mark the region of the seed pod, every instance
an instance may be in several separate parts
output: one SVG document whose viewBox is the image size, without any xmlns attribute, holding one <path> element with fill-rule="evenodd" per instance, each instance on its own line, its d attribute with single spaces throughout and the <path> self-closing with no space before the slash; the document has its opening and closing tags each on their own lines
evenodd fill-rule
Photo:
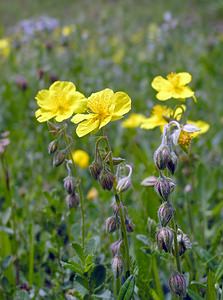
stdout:
<svg viewBox="0 0 223 300">
<path fill-rule="evenodd" d="M 164 170 L 167 166 L 168 163 L 171 158 L 171 155 L 169 147 L 166 145 L 161 144 L 157 150 L 155 151 L 154 156 L 154 162 L 156 166 L 159 170 Z"/>
<path fill-rule="evenodd" d="M 115 241 L 115 242 L 111 244 L 110 248 L 112 252 L 113 256 L 115 256 L 119 254 L 120 248 L 122 244 L 122 240 L 117 240 L 119 241 Z"/>
<path fill-rule="evenodd" d="M 178 229 L 177 239 L 178 243 L 178 247 L 179 255 L 181 256 L 185 253 L 187 249 L 191 249 L 192 248 L 192 244 L 190 239 L 188 235 L 184 234 L 181 230 Z"/>
<path fill-rule="evenodd" d="M 174 190 L 175 184 L 172 180 L 173 179 L 166 177 L 162 176 L 158 178 L 154 186 L 154 188 L 157 193 L 164 201 L 168 201 L 169 196 L 172 191 Z"/>
<path fill-rule="evenodd" d="M 134 231 L 134 225 L 130 219 L 126 218 L 125 223 L 127 232 L 131 233 L 132 232 Z"/>
<path fill-rule="evenodd" d="M 64 152 L 60 151 L 56 151 L 58 152 L 55 152 L 53 159 L 53 166 L 56 167 L 60 165 L 64 162 L 65 158 L 65 156 Z"/>
<path fill-rule="evenodd" d="M 160 224 L 165 227 L 168 224 L 172 217 L 173 216 L 174 210 L 171 204 L 167 201 L 162 204 L 161 205 L 158 210 L 158 216 Z"/>
<path fill-rule="evenodd" d="M 176 295 L 181 296 L 181 297 L 186 295 L 186 281 L 184 275 L 179 273 L 180 272 L 176 272 L 172 274 L 169 279 L 169 286 L 172 293 Z"/>
<path fill-rule="evenodd" d="M 72 176 L 66 176 L 68 177 L 64 178 L 64 187 L 68 194 L 74 194 L 75 190 L 75 186 L 74 179 Z"/>
<path fill-rule="evenodd" d="M 121 178 L 118 182 L 116 189 L 118 193 L 123 192 L 127 190 L 131 187 L 131 178 L 128 176 Z"/>
<path fill-rule="evenodd" d="M 103 189 L 107 190 L 111 190 L 113 188 L 113 184 L 115 179 L 114 175 L 108 170 L 104 168 L 101 172 L 99 177 L 99 181 Z"/>
<path fill-rule="evenodd" d="M 167 162 L 167 166 L 168 170 L 172 173 L 170 174 L 174 174 L 177 166 L 178 159 L 176 154 L 173 150 L 170 155 L 170 159 Z"/>
<path fill-rule="evenodd" d="M 68 206 L 69 209 L 74 208 L 78 207 L 78 206 L 80 202 L 80 198 L 79 194 L 75 192 L 75 193 L 67 195 L 66 200 L 66 202 Z"/>
<path fill-rule="evenodd" d="M 54 140 L 50 142 L 48 146 L 48 153 L 51 154 L 55 153 L 58 147 L 58 144 L 56 140 Z"/>
<path fill-rule="evenodd" d="M 123 262 L 120 256 L 118 255 L 117 255 L 113 258 L 112 263 L 112 268 L 115 278 L 118 278 L 121 274 L 123 271 Z"/>
<path fill-rule="evenodd" d="M 112 216 L 108 218 L 107 217 L 105 225 L 106 229 L 106 232 L 111 233 L 116 231 L 117 227 L 117 221 L 115 217 L 113 216 Z"/>
<path fill-rule="evenodd" d="M 89 172 L 90 170 L 91 175 L 94 179 L 98 180 L 98 178 L 102 170 L 102 164 L 98 161 L 94 161 L 90 164 L 89 168 Z"/>
<path fill-rule="evenodd" d="M 167 227 L 161 227 L 157 233 L 156 237 L 157 243 L 157 247 L 158 245 L 159 250 L 164 250 L 166 252 L 170 252 L 172 248 L 173 238 L 174 237 L 173 233 L 171 229 Z"/>
</svg>

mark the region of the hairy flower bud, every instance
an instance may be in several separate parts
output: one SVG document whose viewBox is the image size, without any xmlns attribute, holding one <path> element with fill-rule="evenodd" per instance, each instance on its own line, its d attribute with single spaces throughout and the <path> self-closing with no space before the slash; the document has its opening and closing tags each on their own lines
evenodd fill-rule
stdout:
<svg viewBox="0 0 223 300">
<path fill-rule="evenodd" d="M 122 244 L 122 240 L 117 240 L 119 241 L 115 241 L 115 242 L 111 244 L 110 248 L 112 252 L 112 255 L 115 256 L 119 254 L 120 248 Z"/>
<path fill-rule="evenodd" d="M 178 228 L 177 239 L 178 243 L 178 247 L 179 255 L 181 256 L 185 253 L 187 249 L 191 249 L 192 248 L 192 244 L 190 238 L 179 229 Z"/>
<path fill-rule="evenodd" d="M 186 294 L 186 281 L 184 275 L 179 273 L 180 272 L 176 272 L 172 274 L 169 279 L 169 286 L 172 293 L 179 296 L 185 296 Z"/>
<path fill-rule="evenodd" d="M 75 193 L 67 195 L 66 200 L 66 202 L 68 206 L 68 208 L 75 208 L 79 205 L 80 201 L 80 197 L 78 193 L 75 192 Z"/>
<path fill-rule="evenodd" d="M 100 174 L 102 170 L 102 164 L 98 161 L 94 161 L 90 164 L 89 168 L 89 172 L 90 170 L 91 175 L 94 179 L 98 180 Z"/>
<path fill-rule="evenodd" d="M 158 178 L 156 184 L 155 182 L 154 188 L 157 193 L 164 201 L 168 201 L 169 196 L 172 191 L 174 190 L 175 184 L 172 180 L 173 179 L 166 177 L 162 176 Z"/>
<path fill-rule="evenodd" d="M 161 205 L 158 210 L 158 215 L 159 221 L 162 226 L 166 226 L 168 224 L 172 217 L 174 212 L 174 210 L 172 206 L 169 202 L 168 203 L 167 201 L 162 204 Z"/>
<path fill-rule="evenodd" d="M 168 170 L 172 173 L 170 174 L 174 174 L 177 166 L 178 159 L 176 153 L 173 151 L 171 151 L 170 158 L 167 162 L 167 166 Z"/>
<path fill-rule="evenodd" d="M 58 144 L 56 140 L 54 140 L 50 142 L 48 146 L 48 153 L 51 154 L 55 153 L 58 147 Z"/>
<path fill-rule="evenodd" d="M 64 178 L 64 187 L 68 194 L 73 194 L 75 191 L 75 185 L 74 178 L 71 176 L 66 176 L 68 177 Z"/>
<path fill-rule="evenodd" d="M 132 232 L 134 231 L 134 225 L 130 219 L 126 218 L 125 223 L 127 232 L 131 233 Z"/>
<path fill-rule="evenodd" d="M 156 166 L 159 170 L 164 170 L 167 166 L 168 163 L 171 158 L 171 155 L 169 147 L 167 145 L 161 144 L 157 150 L 155 151 L 154 156 L 154 162 Z"/>
<path fill-rule="evenodd" d="M 99 179 L 99 181 L 103 189 L 107 190 L 111 190 L 113 188 L 113 184 L 115 179 L 114 175 L 108 170 L 107 169 L 103 169 L 100 174 Z"/>
<path fill-rule="evenodd" d="M 121 274 L 123 270 L 123 262 L 120 256 L 118 255 L 117 255 L 113 258 L 112 263 L 112 268 L 115 278 L 118 278 Z"/>
<path fill-rule="evenodd" d="M 65 158 L 65 156 L 64 152 L 60 151 L 56 151 L 58 152 L 55 152 L 53 159 L 53 166 L 56 167 L 60 165 L 64 162 Z"/>
<path fill-rule="evenodd" d="M 118 223 L 117 225 L 117 222 L 116 217 L 112 216 L 108 218 L 107 217 L 105 225 L 106 229 L 106 232 L 111 233 L 115 231 L 116 231 Z"/>
<path fill-rule="evenodd" d="M 174 237 L 173 233 L 171 229 L 167 227 L 161 227 L 157 233 L 156 238 L 158 247 L 160 250 L 164 250 L 166 252 L 170 252 L 172 248 L 173 238 Z"/>
<path fill-rule="evenodd" d="M 129 176 L 125 176 L 127 177 L 124 177 L 119 180 L 118 181 L 118 185 L 117 183 L 116 189 L 118 193 L 123 192 L 127 190 L 131 187 L 131 178 Z"/>
</svg>

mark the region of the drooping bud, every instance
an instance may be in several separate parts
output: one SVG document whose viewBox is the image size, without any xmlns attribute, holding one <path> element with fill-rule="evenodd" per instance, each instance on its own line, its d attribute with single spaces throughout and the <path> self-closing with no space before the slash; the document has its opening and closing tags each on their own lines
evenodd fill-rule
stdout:
<svg viewBox="0 0 223 300">
<path fill-rule="evenodd" d="M 171 155 L 170 150 L 168 146 L 164 144 L 161 144 L 155 152 L 154 155 L 154 162 L 156 166 L 159 170 L 164 170 L 167 166 L 168 163 L 171 158 Z"/>
<path fill-rule="evenodd" d="M 185 296 L 186 294 L 186 280 L 183 274 L 178 273 L 180 272 L 176 272 L 172 274 L 169 279 L 169 286 L 172 293 L 178 296 Z"/>
<path fill-rule="evenodd" d="M 185 253 L 187 249 L 191 249 L 192 248 L 192 244 L 190 239 L 188 235 L 184 234 L 180 229 L 178 229 L 177 238 L 178 243 L 178 247 L 179 255 L 181 256 Z"/>
<path fill-rule="evenodd" d="M 118 193 L 123 192 L 127 190 L 131 187 L 131 178 L 128 176 L 121 178 L 118 182 L 116 189 Z"/>
<path fill-rule="evenodd" d="M 65 179 L 64 177 L 64 187 L 68 194 L 73 194 L 75 191 L 75 184 L 74 179 L 73 177 L 68 175 Z"/>
<path fill-rule="evenodd" d="M 116 217 L 112 216 L 108 218 L 107 217 L 105 225 L 106 229 L 106 232 L 110 233 L 115 232 L 118 226 L 116 225 L 118 225 L 117 222 Z"/>
<path fill-rule="evenodd" d="M 126 218 L 125 223 L 127 232 L 129 232 L 130 233 L 134 231 L 134 225 L 130 219 L 128 218 Z"/>
<path fill-rule="evenodd" d="M 172 230 L 170 228 L 166 227 L 161 227 L 157 233 L 156 238 L 158 247 L 160 250 L 164 250 L 166 252 L 170 252 L 172 248 L 173 240 L 174 236 Z"/>
<path fill-rule="evenodd" d="M 115 179 L 114 175 L 108 170 L 104 168 L 101 172 L 99 177 L 99 181 L 103 189 L 107 190 L 111 190 L 113 188 L 113 184 Z"/>
<path fill-rule="evenodd" d="M 168 224 L 172 217 L 174 212 L 174 210 L 172 206 L 169 202 L 166 201 L 162 204 L 161 205 L 158 210 L 158 216 L 160 224 L 165 227 Z"/>
<path fill-rule="evenodd" d="M 58 152 L 55 152 L 53 159 L 53 166 L 56 167 L 60 165 L 64 162 L 65 158 L 65 156 L 64 152 L 60 151 L 56 151 Z"/>
<path fill-rule="evenodd" d="M 177 163 L 178 159 L 176 153 L 173 151 L 172 150 L 170 154 L 170 158 L 167 162 L 167 166 L 168 170 L 172 173 L 170 174 L 174 174 L 177 166 Z"/>
<path fill-rule="evenodd" d="M 154 186 L 156 183 L 158 178 L 154 176 L 150 176 L 146 178 L 141 182 L 142 187 L 143 186 L 150 187 L 154 187 Z"/>
<path fill-rule="evenodd" d="M 163 176 L 162 176 L 158 178 L 154 186 L 154 188 L 157 193 L 164 201 L 168 201 L 169 196 L 172 191 L 174 190 L 175 184 L 172 180 L 173 179 Z"/>
<path fill-rule="evenodd" d="M 75 193 L 67 195 L 66 200 L 67 206 L 68 204 L 68 208 L 74 208 L 78 207 L 78 206 L 80 202 L 80 197 L 78 193 L 76 191 Z"/>
<path fill-rule="evenodd" d="M 48 146 L 48 153 L 51 154 L 55 153 L 58 147 L 58 144 L 56 140 L 54 140 L 50 142 Z"/>
<path fill-rule="evenodd" d="M 112 268 L 115 278 L 117 278 L 122 274 L 123 268 L 123 262 L 120 256 L 118 255 L 117 255 L 113 258 L 112 263 Z"/>
<path fill-rule="evenodd" d="M 122 244 L 122 240 L 121 239 L 117 241 L 115 241 L 115 242 L 111 244 L 110 248 L 112 252 L 113 257 L 119 254 L 120 248 Z"/>
<path fill-rule="evenodd" d="M 113 212 L 116 216 L 117 215 L 120 208 L 121 208 L 121 204 L 117 204 L 116 201 L 114 201 L 111 206 L 113 210 Z"/>
<path fill-rule="evenodd" d="M 90 170 L 91 175 L 94 179 L 98 180 L 100 174 L 102 170 L 102 164 L 98 161 L 96 160 L 92 162 L 89 167 L 89 172 Z"/>
</svg>

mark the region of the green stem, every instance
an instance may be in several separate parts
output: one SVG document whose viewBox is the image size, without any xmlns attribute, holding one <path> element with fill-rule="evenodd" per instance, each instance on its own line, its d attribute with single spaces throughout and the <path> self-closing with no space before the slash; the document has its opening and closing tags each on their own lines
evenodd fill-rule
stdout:
<svg viewBox="0 0 223 300">
<path fill-rule="evenodd" d="M 78 184 L 77 190 L 80 198 L 81 216 L 81 235 L 82 247 L 84 250 L 85 244 L 85 217 L 84 202 L 82 192 L 80 188 L 80 184 Z M 69 139 L 65 131 L 64 130 L 65 143 L 66 141 L 68 153 L 69 157 L 72 162 L 73 171 L 75 174 L 75 169 L 74 167 L 75 165 L 70 148 L 70 144 Z"/>
<path fill-rule="evenodd" d="M 176 261 L 177 269 L 179 273 L 182 273 L 182 270 L 180 261 L 179 250 L 177 238 L 177 229 L 178 229 L 177 225 L 175 221 L 175 217 L 173 215 L 172 221 L 174 233 L 174 251 L 175 249 L 174 253 Z"/>
</svg>

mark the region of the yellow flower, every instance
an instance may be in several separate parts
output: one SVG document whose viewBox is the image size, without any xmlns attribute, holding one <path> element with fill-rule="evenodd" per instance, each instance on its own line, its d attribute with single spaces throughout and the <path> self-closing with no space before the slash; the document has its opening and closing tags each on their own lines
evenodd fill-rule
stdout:
<svg viewBox="0 0 223 300">
<path fill-rule="evenodd" d="M 58 122 L 62 122 L 62 121 L 71 117 L 75 113 L 80 113 L 86 111 L 86 106 L 87 100 L 82 93 L 76 91 L 76 87 L 72 82 L 62 81 L 56 81 L 50 86 L 49 90 L 44 89 L 38 92 L 37 96 L 35 98 L 40 108 L 36 111 L 35 116 L 39 122 L 44 122 L 53 118 Z"/>
<path fill-rule="evenodd" d="M 135 113 L 132 113 L 126 120 L 122 122 L 122 127 L 127 128 L 133 128 L 138 127 L 147 119 L 144 115 Z"/>
<path fill-rule="evenodd" d="M 151 117 L 145 119 L 142 123 L 140 127 L 144 129 L 153 129 L 156 127 L 161 127 L 162 130 L 163 126 L 167 124 L 170 119 L 170 118 L 174 119 L 178 121 L 180 120 L 182 115 L 186 108 L 183 104 L 182 106 L 177 108 L 175 112 L 170 108 L 166 106 L 156 105 L 155 105 L 152 110 Z"/>
<path fill-rule="evenodd" d="M 5 57 L 7 57 L 9 55 L 10 51 L 10 44 L 9 39 L 5 38 L 1 39 L 0 40 L 0 56 Z"/>
<path fill-rule="evenodd" d="M 84 168 L 83 169 L 88 167 L 89 165 L 89 157 L 88 153 L 83 150 L 79 149 L 77 150 L 76 150 L 72 152 L 72 156 L 74 163 L 78 165 L 80 168 Z"/>
<path fill-rule="evenodd" d="M 100 129 L 106 125 L 111 121 L 117 120 L 121 118 L 125 114 L 129 112 L 131 108 L 131 99 L 126 93 L 122 92 L 118 92 L 114 93 L 112 90 L 107 88 L 101 91 L 92 94 L 88 99 L 87 106 L 88 114 L 78 114 L 73 117 L 71 121 L 76 124 L 81 123 L 77 127 L 76 132 L 79 137 L 84 136 L 93 131 Z"/>
<path fill-rule="evenodd" d="M 178 140 L 178 144 L 184 148 L 186 149 L 190 146 L 192 139 L 197 137 L 200 135 L 205 133 L 209 130 L 210 126 L 209 124 L 203 121 L 194 121 L 188 120 L 186 124 L 193 125 L 199 129 L 198 131 L 192 132 L 188 132 L 184 130 L 181 130 Z"/>
<path fill-rule="evenodd" d="M 94 200 L 98 198 L 98 192 L 96 188 L 94 187 L 92 187 L 88 192 L 86 198 L 89 200 Z"/>
<path fill-rule="evenodd" d="M 180 73 L 171 73 L 167 75 L 167 79 L 163 78 L 162 76 L 158 76 L 153 79 L 152 83 L 152 87 L 158 92 L 156 96 L 158 100 L 164 101 L 169 99 L 172 98 L 184 100 L 186 98 L 192 97 L 194 96 L 194 92 L 187 86 L 186 85 L 192 80 L 192 76 L 188 73 L 186 72 L 182 72 Z"/>
<path fill-rule="evenodd" d="M 75 27 L 72 25 L 67 25 L 66 27 L 65 25 L 62 29 L 62 35 L 67 37 L 68 36 L 72 34 L 75 30 Z"/>
</svg>

